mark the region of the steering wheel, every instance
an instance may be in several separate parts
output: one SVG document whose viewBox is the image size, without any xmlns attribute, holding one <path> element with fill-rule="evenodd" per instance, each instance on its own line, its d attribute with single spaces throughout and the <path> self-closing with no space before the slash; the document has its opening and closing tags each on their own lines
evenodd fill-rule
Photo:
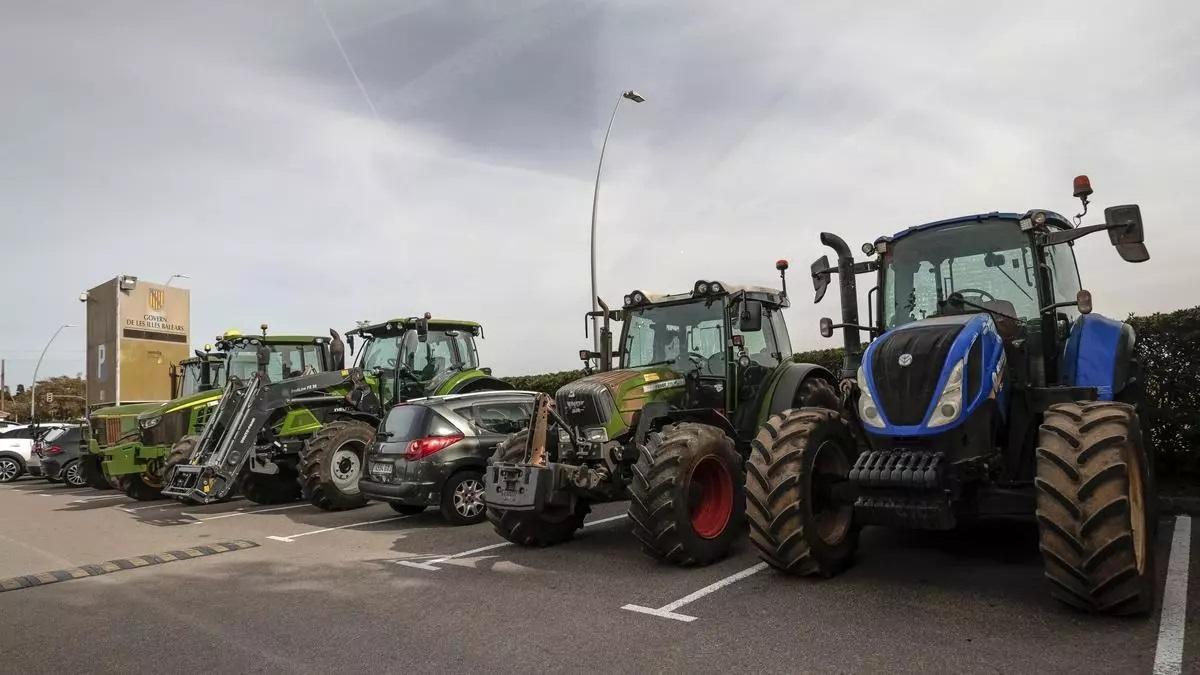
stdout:
<svg viewBox="0 0 1200 675">
<path fill-rule="evenodd" d="M 965 288 L 954 291 L 951 296 L 957 294 L 961 296 L 966 293 L 973 293 L 981 298 L 980 302 L 995 301 L 996 299 L 994 295 L 984 290 L 973 288 Z"/>
</svg>

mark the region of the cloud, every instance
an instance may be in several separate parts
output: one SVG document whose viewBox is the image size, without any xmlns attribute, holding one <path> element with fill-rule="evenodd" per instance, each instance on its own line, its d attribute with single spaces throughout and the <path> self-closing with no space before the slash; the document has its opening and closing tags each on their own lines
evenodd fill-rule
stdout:
<svg viewBox="0 0 1200 675">
<path fill-rule="evenodd" d="M 192 275 L 194 342 L 233 326 L 319 333 L 361 320 L 425 312 L 482 320 L 487 328 L 483 359 L 504 375 L 574 367 L 588 301 L 588 228 L 595 163 L 608 115 L 619 91 L 638 87 L 649 101 L 621 109 L 608 148 L 600 209 L 601 294 L 614 300 L 631 288 L 681 290 L 698 278 L 776 284 L 775 258 L 793 259 L 791 333 L 796 346 L 822 347 L 815 320 L 839 312 L 833 297 L 817 308 L 807 302 L 805 268 L 819 254 L 818 232 L 837 231 L 854 244 L 922 222 L 964 213 L 1040 207 L 1072 212 L 1069 179 L 1087 171 L 1097 188 L 1095 206 L 1141 202 L 1153 262 L 1136 267 L 1123 266 L 1102 236 L 1084 240 L 1075 248 L 1099 311 L 1118 316 L 1190 305 L 1200 273 L 1186 256 L 1196 242 L 1185 187 L 1200 178 L 1191 150 L 1197 140 L 1200 11 L 1190 4 L 1048 3 L 799 6 L 794 3 L 554 3 L 326 3 L 326 13 L 380 114 L 373 117 L 314 5 L 129 3 L 81 8 L 77 4 L 9 6 L 0 17 L 0 77 L 7 95 L 0 141 L 0 216 L 7 285 L 0 345 L 12 382 L 26 380 L 42 343 L 60 322 L 83 322 L 77 292 L 121 272 L 158 280 L 178 271 Z M 61 337 L 42 372 L 76 372 L 82 350 L 82 331 Z"/>
</svg>

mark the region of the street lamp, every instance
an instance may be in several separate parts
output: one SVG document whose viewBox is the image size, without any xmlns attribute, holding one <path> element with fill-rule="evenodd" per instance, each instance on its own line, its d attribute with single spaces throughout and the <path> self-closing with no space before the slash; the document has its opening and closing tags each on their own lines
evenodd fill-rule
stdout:
<svg viewBox="0 0 1200 675">
<path fill-rule="evenodd" d="M 190 279 L 190 276 L 182 274 L 172 274 L 168 279 L 164 285 L 164 289 L 165 288 L 169 287 L 174 279 L 179 278 L 186 279 Z"/>
<path fill-rule="evenodd" d="M 62 324 L 54 333 L 43 349 L 35 366 L 31 391 L 31 402 L 30 419 L 31 423 L 36 421 L 36 388 L 38 373 L 43 359 L 49 347 L 63 329 L 75 326 L 72 324 Z"/>
<path fill-rule="evenodd" d="M 596 176 L 591 222 L 590 258 L 591 282 L 591 307 L 593 312 L 598 310 L 597 300 L 598 296 L 596 270 L 596 234 L 598 199 L 601 173 L 607 141 L 613 125 L 617 111 L 622 100 L 627 99 L 639 104 L 647 100 L 633 89 L 621 93 L 614 106 L 602 145 Z M 592 323 L 595 351 L 600 352 L 600 320 L 598 316 L 592 316 Z"/>
</svg>

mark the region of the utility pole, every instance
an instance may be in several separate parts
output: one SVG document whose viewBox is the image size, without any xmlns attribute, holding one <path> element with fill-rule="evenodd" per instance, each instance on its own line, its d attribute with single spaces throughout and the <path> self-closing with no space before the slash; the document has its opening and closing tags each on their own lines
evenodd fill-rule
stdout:
<svg viewBox="0 0 1200 675">
<path fill-rule="evenodd" d="M 6 393 L 5 370 L 5 360 L 0 358 L 0 413 L 4 412 L 5 397 Z"/>
</svg>

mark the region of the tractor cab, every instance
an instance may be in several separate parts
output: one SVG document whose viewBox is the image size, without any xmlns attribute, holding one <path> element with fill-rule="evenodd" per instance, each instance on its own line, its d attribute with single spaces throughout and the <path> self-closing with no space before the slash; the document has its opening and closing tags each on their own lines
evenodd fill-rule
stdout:
<svg viewBox="0 0 1200 675">
<path fill-rule="evenodd" d="M 661 295 L 634 290 L 624 297 L 624 307 L 605 318 L 623 321 L 617 357 L 620 370 L 639 381 L 645 394 L 659 393 L 675 407 L 686 409 L 709 409 L 733 418 L 734 426 L 739 426 L 733 411 L 746 411 L 749 415 L 744 426 L 753 426 L 753 406 L 741 405 L 757 401 L 771 374 L 792 355 L 790 340 L 781 310 L 790 304 L 779 290 L 755 286 L 737 286 L 718 281 L 699 280 L 688 293 Z M 605 370 L 612 358 L 600 355 L 600 370 Z M 593 358 L 592 352 L 581 352 L 581 357 Z"/>
<path fill-rule="evenodd" d="M 335 334 L 330 337 L 310 336 L 267 335 L 264 323 L 261 336 L 246 336 L 237 331 L 229 331 L 217 339 L 217 349 L 227 354 L 225 371 L 228 380 L 245 381 L 259 371 L 271 382 L 340 369 L 343 365 L 340 357 L 341 339 Z"/>
<path fill-rule="evenodd" d="M 171 369 L 172 387 L 172 400 L 191 396 L 195 394 L 223 388 L 225 384 L 225 353 L 211 354 L 211 345 L 206 345 L 206 351 L 197 351 L 195 357 L 181 360 L 178 365 Z"/>
<path fill-rule="evenodd" d="M 476 322 L 434 318 L 427 312 L 423 317 L 400 318 L 377 324 L 363 325 L 346 333 L 352 351 L 356 335 L 364 340 L 357 364 L 364 372 L 378 380 L 381 402 L 386 406 L 439 391 L 458 393 L 479 389 L 511 388 L 490 376 L 490 369 L 480 369 L 475 337 L 482 337 L 482 326 Z"/>
</svg>

